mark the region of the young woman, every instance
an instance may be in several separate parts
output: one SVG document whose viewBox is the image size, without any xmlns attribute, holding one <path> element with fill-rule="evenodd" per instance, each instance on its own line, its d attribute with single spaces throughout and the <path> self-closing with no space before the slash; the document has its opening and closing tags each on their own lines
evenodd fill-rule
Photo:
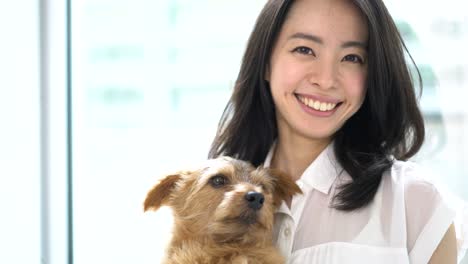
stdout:
<svg viewBox="0 0 468 264">
<path fill-rule="evenodd" d="M 423 171 L 412 163 L 405 161 L 418 152 L 424 140 L 424 124 L 404 55 L 405 47 L 395 24 L 381 0 L 269 0 L 260 14 L 250 37 L 233 94 L 223 114 L 217 135 L 211 147 L 210 158 L 226 155 L 249 161 L 256 165 L 270 166 L 285 171 L 298 183 L 304 194 L 293 197 L 282 205 L 275 216 L 275 242 L 291 263 L 318 263 L 322 264 L 355 263 L 457 263 L 457 243 L 453 224 L 455 212 L 447 206 L 436 188 L 425 180 Z"/>
</svg>

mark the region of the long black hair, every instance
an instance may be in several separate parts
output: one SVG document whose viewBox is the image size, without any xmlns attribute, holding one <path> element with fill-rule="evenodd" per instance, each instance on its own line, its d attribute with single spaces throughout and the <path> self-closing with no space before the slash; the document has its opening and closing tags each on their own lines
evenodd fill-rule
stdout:
<svg viewBox="0 0 468 264">
<path fill-rule="evenodd" d="M 381 181 L 382 174 L 392 166 L 394 159 L 406 160 L 418 152 L 424 140 L 424 122 L 419 109 L 410 71 L 405 59 L 405 52 L 409 54 L 394 22 L 384 4 L 381 0 L 354 0 L 353 2 L 361 11 L 367 20 L 369 31 L 367 92 L 362 106 L 334 135 L 334 151 L 339 162 L 351 177 L 353 181 L 340 187 L 340 191 L 335 197 L 334 208 L 347 211 L 360 208 L 368 204 L 373 198 Z M 260 165 L 265 159 L 270 148 L 277 136 L 277 128 L 274 103 L 267 83 L 264 78 L 276 40 L 293 2 L 292 0 L 271 0 L 266 3 L 257 20 L 249 39 L 232 95 L 224 111 L 219 124 L 217 134 L 210 149 L 209 158 L 225 155 L 252 162 L 256 166 Z M 420 85 L 421 78 L 417 70 Z"/>
</svg>

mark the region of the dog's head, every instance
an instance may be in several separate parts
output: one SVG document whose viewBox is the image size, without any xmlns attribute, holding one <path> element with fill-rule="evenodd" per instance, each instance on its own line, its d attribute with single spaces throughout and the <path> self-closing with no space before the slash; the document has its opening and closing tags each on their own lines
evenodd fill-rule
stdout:
<svg viewBox="0 0 468 264">
<path fill-rule="evenodd" d="M 207 161 L 207 165 L 197 170 L 181 172 L 164 177 L 148 194 L 144 203 L 144 210 L 157 210 L 160 206 L 167 205 L 173 208 L 177 228 L 183 228 L 190 236 L 209 235 L 218 242 L 248 242 L 254 239 L 271 239 L 270 235 L 273 225 L 273 217 L 275 209 L 280 205 L 281 201 L 301 192 L 299 187 L 286 175 L 279 171 L 266 168 L 254 168 L 250 163 L 227 157 L 223 157 Z"/>
</svg>

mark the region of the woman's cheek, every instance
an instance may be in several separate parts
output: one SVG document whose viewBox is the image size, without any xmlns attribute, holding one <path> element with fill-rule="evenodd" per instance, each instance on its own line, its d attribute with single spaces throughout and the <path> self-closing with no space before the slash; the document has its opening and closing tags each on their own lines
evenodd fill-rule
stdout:
<svg viewBox="0 0 468 264">
<path fill-rule="evenodd" d="M 298 88 L 298 84 L 303 74 L 301 67 L 295 63 L 290 59 L 284 58 L 276 64 L 273 68 L 272 73 L 272 80 L 275 84 L 279 86 L 278 89 L 279 89 L 286 93 L 291 92 Z"/>
<path fill-rule="evenodd" d="M 367 75 L 365 74 L 360 74 L 362 75 L 353 76 L 353 78 L 349 78 L 348 81 L 349 84 L 348 93 L 349 96 L 356 99 L 356 101 L 357 101 L 361 103 L 363 102 L 367 91 L 366 82 Z"/>
</svg>

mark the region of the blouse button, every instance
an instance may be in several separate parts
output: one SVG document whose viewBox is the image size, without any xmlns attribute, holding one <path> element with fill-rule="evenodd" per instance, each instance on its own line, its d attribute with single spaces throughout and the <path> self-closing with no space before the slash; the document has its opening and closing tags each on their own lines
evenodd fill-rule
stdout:
<svg viewBox="0 0 468 264">
<path fill-rule="evenodd" d="M 291 233 L 291 231 L 289 227 L 285 229 L 284 232 L 285 237 L 289 237 Z"/>
</svg>

